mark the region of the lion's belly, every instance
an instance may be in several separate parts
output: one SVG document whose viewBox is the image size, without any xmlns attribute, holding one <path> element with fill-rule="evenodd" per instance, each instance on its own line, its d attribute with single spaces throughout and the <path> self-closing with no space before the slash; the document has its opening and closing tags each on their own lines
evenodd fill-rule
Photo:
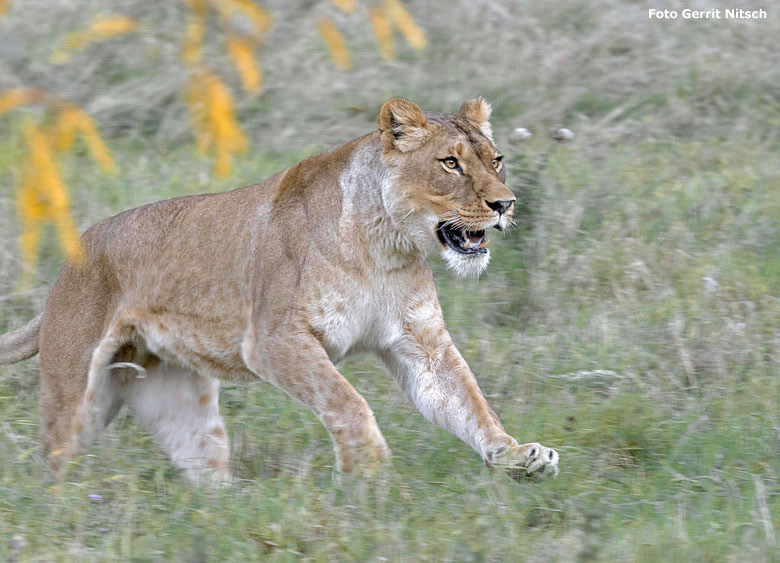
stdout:
<svg viewBox="0 0 780 563">
<path fill-rule="evenodd" d="M 224 319 L 202 318 L 192 315 L 182 315 L 169 312 L 161 313 L 151 313 L 147 311 L 143 313 L 124 313 L 119 315 L 118 323 L 132 328 L 136 338 L 142 340 L 147 350 L 164 361 L 192 369 L 202 374 L 221 379 L 236 380 L 251 379 L 252 375 L 246 367 L 241 357 L 240 345 L 243 334 L 243 326 L 239 323 Z"/>
</svg>

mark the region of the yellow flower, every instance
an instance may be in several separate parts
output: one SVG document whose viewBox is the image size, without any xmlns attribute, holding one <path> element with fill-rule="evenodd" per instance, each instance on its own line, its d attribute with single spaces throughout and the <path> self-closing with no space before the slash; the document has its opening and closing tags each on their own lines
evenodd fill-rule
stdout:
<svg viewBox="0 0 780 563">
<path fill-rule="evenodd" d="M 252 35 L 257 41 L 262 41 L 266 33 L 270 30 L 273 20 L 271 14 L 259 6 L 252 0 L 212 0 L 216 8 L 220 13 L 224 17 L 230 22 L 235 12 L 239 12 L 251 22 L 254 28 Z"/>
<path fill-rule="evenodd" d="M 181 57 L 188 64 L 194 66 L 201 61 L 201 50 L 206 31 L 206 21 L 210 5 L 220 14 L 225 32 L 228 50 L 242 83 L 244 90 L 251 93 L 259 93 L 262 82 L 262 72 L 255 59 L 254 50 L 272 25 L 272 18 L 270 14 L 250 0 L 188 0 L 192 14 L 181 50 Z M 245 26 L 239 30 L 234 29 L 236 14 L 243 16 L 251 25 L 251 30 Z"/>
<path fill-rule="evenodd" d="M 133 32 L 137 30 L 137 23 L 134 19 L 120 15 L 113 15 L 111 16 L 96 20 L 91 25 L 89 30 L 96 39 L 108 38 Z"/>
<path fill-rule="evenodd" d="M 251 93 L 256 93 L 260 91 L 262 80 L 262 73 L 256 62 L 254 55 L 254 49 L 255 45 L 253 40 L 230 35 L 227 40 L 228 48 L 230 54 L 241 79 L 244 90 Z"/>
<path fill-rule="evenodd" d="M 54 127 L 54 146 L 60 152 L 69 150 L 73 146 L 75 132 L 80 133 L 90 151 L 94 160 L 104 172 L 113 173 L 117 169 L 112 156 L 98 133 L 93 121 L 82 109 L 70 104 L 62 104 L 58 119 Z"/>
<path fill-rule="evenodd" d="M 18 88 L 7 90 L 0 95 L 0 115 L 19 106 L 42 102 L 45 97 L 44 91 L 28 88 Z"/>
<path fill-rule="evenodd" d="M 230 174 L 232 154 L 246 150 L 247 142 L 243 132 L 235 119 L 233 100 L 229 90 L 218 76 L 207 70 L 201 70 L 193 74 L 189 85 L 187 98 L 198 148 L 202 154 L 213 153 L 215 160 L 214 166 L 216 174 L 223 177 Z"/>
<path fill-rule="evenodd" d="M 22 282 L 25 287 L 29 285 L 36 260 L 43 222 L 52 222 L 56 226 L 62 246 L 69 260 L 80 264 L 84 258 L 84 252 L 70 211 L 68 194 L 55 159 L 55 154 L 72 148 L 76 132 L 82 136 L 97 164 L 105 171 L 115 171 L 115 164 L 110 153 L 100 137 L 92 120 L 81 108 L 60 100 L 42 90 L 21 88 L 6 91 L 0 95 L 0 114 L 22 105 L 44 103 L 50 112 L 58 112 L 54 126 L 45 131 L 29 119 L 22 122 L 22 132 L 27 151 L 21 169 L 17 200 L 17 209 L 22 225 L 20 244 L 25 267 Z"/>
<path fill-rule="evenodd" d="M 28 148 L 27 156 L 23 165 L 17 203 L 17 208 L 22 224 L 21 244 L 23 261 L 25 265 L 24 283 L 29 283 L 32 270 L 37 258 L 38 246 L 43 222 L 49 221 L 55 224 L 63 247 L 68 259 L 78 264 L 84 261 L 84 252 L 69 209 L 69 200 L 65 186 L 57 166 L 49 137 L 32 121 L 24 121 L 22 128 L 25 141 Z"/>
<path fill-rule="evenodd" d="M 409 45 L 418 50 L 424 49 L 427 45 L 427 41 L 424 32 L 417 26 L 412 17 L 400 1 L 401 0 L 384 0 L 384 6 L 387 14 L 393 23 L 399 30 L 409 44 Z"/>
<path fill-rule="evenodd" d="M 59 113 L 56 121 L 52 129 L 54 146 L 57 152 L 67 152 L 72 148 L 75 138 L 75 133 L 77 129 L 79 120 L 76 112 L 72 110 L 72 107 L 65 107 Z"/>
<path fill-rule="evenodd" d="M 208 9 L 206 0 L 188 0 L 192 14 L 190 22 L 187 27 L 184 43 L 181 52 L 182 59 L 190 65 L 199 61 L 201 57 L 201 48 L 206 29 L 206 17 Z"/>
<path fill-rule="evenodd" d="M 393 31 L 391 23 L 388 19 L 383 9 L 379 8 L 375 8 L 371 10 L 370 17 L 371 23 L 381 56 L 386 59 L 395 59 L 395 49 L 393 37 Z"/>
<path fill-rule="evenodd" d="M 349 13 L 353 13 L 356 9 L 356 0 L 331 0 L 331 2 L 343 11 Z"/>
<path fill-rule="evenodd" d="M 64 62 L 68 57 L 67 51 L 72 51 L 81 50 L 91 43 L 126 34 L 137 31 L 138 24 L 134 19 L 120 15 L 114 15 L 94 20 L 86 30 L 69 34 L 65 37 L 64 44 L 64 49 L 59 50 L 52 54 L 52 58 L 54 62 Z"/>
<path fill-rule="evenodd" d="M 331 59 L 336 67 L 344 71 L 351 70 L 351 58 L 346 46 L 344 38 L 337 28 L 332 20 L 328 18 L 323 18 L 316 23 L 320 34 L 325 42 L 330 54 Z"/>
</svg>

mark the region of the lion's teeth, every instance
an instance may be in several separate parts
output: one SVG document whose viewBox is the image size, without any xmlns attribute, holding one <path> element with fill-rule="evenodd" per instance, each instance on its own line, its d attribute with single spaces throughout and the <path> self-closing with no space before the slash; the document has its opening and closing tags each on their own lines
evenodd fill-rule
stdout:
<svg viewBox="0 0 780 563">
<path fill-rule="evenodd" d="M 464 248 L 470 248 L 470 240 L 468 239 L 466 239 L 463 245 Z"/>
<path fill-rule="evenodd" d="M 484 248 L 488 246 L 489 242 L 488 240 L 484 240 L 479 244 L 480 248 Z"/>
</svg>

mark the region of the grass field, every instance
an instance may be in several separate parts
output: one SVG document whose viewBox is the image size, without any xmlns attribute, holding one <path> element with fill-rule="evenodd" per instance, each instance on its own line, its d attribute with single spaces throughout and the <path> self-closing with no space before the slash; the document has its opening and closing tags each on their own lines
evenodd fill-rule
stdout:
<svg viewBox="0 0 780 563">
<path fill-rule="evenodd" d="M 163 101 L 179 79 L 128 57 L 129 86 L 123 89 L 97 72 L 119 56 L 107 46 L 90 55 L 97 63 L 69 86 L 66 68 L 45 76 L 33 57 L 44 57 L 46 37 L 69 30 L 97 4 L 85 1 L 82 15 L 63 1 L 41 31 L 24 24 L 42 4 L 31 0 L 29 9 L 12 10 L 0 32 L 43 42 L 27 59 L 0 65 L 0 87 L 32 79 L 55 91 L 71 91 L 96 116 L 121 167 L 117 177 L 102 176 L 82 154 L 69 155 L 63 166 L 79 228 L 143 202 L 254 183 L 316 151 L 370 130 L 382 100 L 402 94 L 431 109 L 453 111 L 467 98 L 482 92 L 494 102 L 497 139 L 510 164 L 508 183 L 529 206 L 518 231 L 492 242 L 494 261 L 480 281 L 455 280 L 437 259 L 432 260 L 449 329 L 508 431 L 522 441 L 536 440 L 559 450 L 561 475 L 551 482 L 518 482 L 486 468 L 468 446 L 424 421 L 370 356 L 348 359 L 341 370 L 370 403 L 393 452 L 393 467 L 374 480 L 333 484 L 330 439 L 314 416 L 268 384 L 224 385 L 220 401 L 232 441 L 233 486 L 216 492 L 191 487 L 170 465 L 145 431 L 123 412 L 63 484 L 49 482 L 38 450 L 38 360 L 0 368 L 0 560 L 42 561 L 446 560 L 457 561 L 774 561 L 780 559 L 780 114 L 780 70 L 770 56 L 780 30 L 777 14 L 762 22 L 647 22 L 645 7 L 614 0 L 595 10 L 586 2 L 565 1 L 554 11 L 529 2 L 455 2 L 466 30 L 458 38 L 425 1 L 407 3 L 429 35 L 430 49 L 420 56 L 402 50 L 399 62 L 378 62 L 367 28 L 352 32 L 356 70 L 343 76 L 330 68 L 311 38 L 270 37 L 266 95 L 240 103 L 239 114 L 254 144 L 228 180 L 215 180 L 186 135 L 186 114 Z M 22 289 L 13 180 L 22 149 L 15 116 L 0 119 L 0 331 L 19 326 L 40 311 L 63 258 L 52 230 L 45 239 L 35 287 Z M 576 139 L 551 151 L 544 132 L 560 123 L 576 130 Z M 267 2 L 282 13 L 280 33 L 294 29 L 292 3 Z M 537 135 L 519 146 L 508 144 L 509 132 L 517 126 L 531 127 Z M 121 1 L 152 23 L 176 15 Z M 151 77 L 160 76 L 146 108 L 139 100 Z M 311 67 L 280 52 L 311 53 Z M 155 115 L 165 115 L 164 127 L 149 129 Z M 545 171 L 533 174 L 545 154 L 550 158 Z M 488 65 L 489 42 L 498 52 Z M 301 11 L 301 26 L 315 16 Z"/>
</svg>

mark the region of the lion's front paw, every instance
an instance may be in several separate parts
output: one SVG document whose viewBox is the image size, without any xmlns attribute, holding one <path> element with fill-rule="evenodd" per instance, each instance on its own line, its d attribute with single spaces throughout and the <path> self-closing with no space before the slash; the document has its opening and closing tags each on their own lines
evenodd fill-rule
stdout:
<svg viewBox="0 0 780 563">
<path fill-rule="evenodd" d="M 523 445 L 513 444 L 499 453 L 490 461 L 490 465 L 495 466 L 505 467 L 513 478 L 532 477 L 541 478 L 550 476 L 555 477 L 559 471 L 558 466 L 559 454 L 554 450 L 537 443 L 528 443 Z"/>
</svg>

